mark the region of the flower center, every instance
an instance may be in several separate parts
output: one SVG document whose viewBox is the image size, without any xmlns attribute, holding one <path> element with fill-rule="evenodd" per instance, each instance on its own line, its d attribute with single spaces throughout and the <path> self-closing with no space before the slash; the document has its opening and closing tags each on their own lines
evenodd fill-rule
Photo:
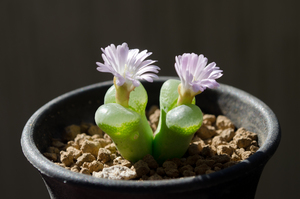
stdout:
<svg viewBox="0 0 300 199">
<path fill-rule="evenodd" d="M 193 75 L 193 79 L 192 82 L 196 81 L 196 79 L 195 75 Z"/>
<path fill-rule="evenodd" d="M 125 66 L 123 74 L 124 79 L 126 77 L 126 73 L 128 69 L 128 67 L 126 63 Z"/>
<path fill-rule="evenodd" d="M 125 67 L 123 72 L 123 76 L 125 79 L 127 74 L 128 75 L 132 78 L 134 78 L 135 72 L 136 71 L 131 70 L 133 69 L 127 66 L 129 65 L 125 64 Z"/>
</svg>

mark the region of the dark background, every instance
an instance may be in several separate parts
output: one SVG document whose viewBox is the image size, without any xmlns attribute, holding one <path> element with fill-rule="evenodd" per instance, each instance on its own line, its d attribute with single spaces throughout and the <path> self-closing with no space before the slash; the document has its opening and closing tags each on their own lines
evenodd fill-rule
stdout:
<svg viewBox="0 0 300 199">
<path fill-rule="evenodd" d="M 263 1 L 221 0 L 209 1 L 112 1 L 75 1 L 63 1 L 1 0 L 0 5 L 0 56 L 1 60 L 0 85 L 0 117 L 1 125 L 0 140 L 1 158 L 0 162 L 1 182 L 1 198 L 26 198 L 37 199 L 49 197 L 43 182 L 38 173 L 27 161 L 21 151 L 20 140 L 22 129 L 28 119 L 37 109 L 50 100 L 68 91 L 91 84 L 112 79 L 112 75 L 97 73 L 95 62 L 102 61 L 100 48 L 113 43 L 117 45 L 125 41 L 132 48 L 147 49 L 154 53 L 149 58 L 160 61 L 156 64 L 161 67 L 160 76 L 175 76 L 174 57 L 185 52 L 203 53 L 211 62 L 215 61 L 225 72 L 220 82 L 234 86 L 252 94 L 266 103 L 277 115 L 282 127 L 282 140 L 277 152 L 268 163 L 262 175 L 256 195 L 256 199 L 273 198 L 295 198 L 300 194 L 299 129 L 297 124 L 300 110 L 299 101 L 300 85 L 299 81 L 300 29 L 300 4 L 298 0 L 287 1 L 273 0 Z"/>
</svg>

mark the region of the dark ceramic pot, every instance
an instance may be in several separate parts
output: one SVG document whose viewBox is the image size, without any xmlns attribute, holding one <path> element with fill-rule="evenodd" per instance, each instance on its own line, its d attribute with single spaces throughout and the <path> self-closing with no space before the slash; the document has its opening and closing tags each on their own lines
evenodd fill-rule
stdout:
<svg viewBox="0 0 300 199">
<path fill-rule="evenodd" d="M 50 144 L 52 138 L 59 138 L 65 126 L 73 124 L 79 124 L 82 122 L 93 122 L 94 114 L 97 108 L 103 104 L 104 96 L 107 90 L 112 84 L 111 81 L 96 84 L 75 90 L 58 97 L 48 103 L 39 109 L 29 120 L 24 128 L 22 135 L 21 142 L 23 152 L 30 163 L 40 172 L 48 190 L 51 198 L 55 199 L 96 198 L 141 198 L 145 199 L 152 198 L 219 198 L 254 198 L 257 186 L 262 170 L 277 148 L 280 140 L 280 126 L 273 112 L 262 102 L 256 98 L 238 89 L 226 85 L 222 85 L 217 89 L 212 90 L 208 89 L 200 95 L 197 96 L 197 103 L 204 113 L 219 114 L 223 114 L 231 119 L 237 127 L 243 127 L 258 134 L 260 149 L 248 159 L 241 162 L 236 165 L 220 171 L 206 175 L 171 180 L 149 181 L 125 181 L 101 179 L 86 175 L 73 172 L 56 165 L 42 155 Z M 148 93 L 149 100 L 148 105 L 158 105 L 159 93 L 162 84 L 171 77 L 162 77 L 153 83 L 142 82 Z"/>
</svg>

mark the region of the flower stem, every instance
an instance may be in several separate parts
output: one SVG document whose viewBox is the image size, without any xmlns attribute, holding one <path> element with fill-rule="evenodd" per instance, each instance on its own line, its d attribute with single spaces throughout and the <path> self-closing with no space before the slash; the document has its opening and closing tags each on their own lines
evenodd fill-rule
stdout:
<svg viewBox="0 0 300 199">
<path fill-rule="evenodd" d="M 130 92 L 134 90 L 135 87 L 133 85 L 129 85 L 126 83 L 125 82 L 122 86 L 118 86 L 116 83 L 116 76 L 114 79 L 114 83 L 116 90 L 116 103 L 122 105 L 122 106 L 127 108 L 129 105 L 129 100 Z"/>
<path fill-rule="evenodd" d="M 179 84 L 178 89 L 179 96 L 177 102 L 177 106 L 183 105 L 183 104 L 187 105 L 191 104 L 195 96 L 195 93 L 193 93 L 189 90 L 185 90 L 182 86 L 182 84 Z"/>
</svg>

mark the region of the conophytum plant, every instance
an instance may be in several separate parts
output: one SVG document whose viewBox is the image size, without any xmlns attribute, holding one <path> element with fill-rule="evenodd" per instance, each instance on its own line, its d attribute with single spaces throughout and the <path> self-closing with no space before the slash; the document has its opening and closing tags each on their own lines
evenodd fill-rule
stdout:
<svg viewBox="0 0 300 199">
<path fill-rule="evenodd" d="M 218 68 L 214 62 L 207 65 L 207 59 L 203 55 L 199 55 L 186 53 L 180 56 L 175 56 L 175 68 L 180 80 L 167 80 L 163 85 L 160 91 L 160 118 L 157 129 L 154 134 L 149 124 L 145 115 L 145 111 L 148 100 L 147 92 L 139 80 L 144 80 L 151 82 L 159 77 L 155 74 L 161 69 L 157 66 L 153 65 L 156 61 L 145 59 L 152 54 L 146 50 L 141 52 L 137 49 L 129 49 L 127 43 L 121 45 L 116 46 L 112 44 L 104 49 L 102 56 L 104 63 L 97 62 L 97 70 L 101 72 L 108 72 L 114 75 L 114 84 L 108 90 L 105 95 L 104 104 L 99 107 L 95 114 L 95 122 L 101 129 L 111 137 L 120 153 L 124 158 L 130 161 L 135 162 L 141 159 L 147 154 L 151 154 L 160 164 L 167 160 L 175 157 L 179 158 L 184 155 L 194 134 L 200 127 L 202 123 L 202 113 L 199 107 L 195 105 L 195 96 L 201 93 L 207 88 L 215 88 L 220 85 L 215 80 L 221 77 L 223 71 Z"/>
</svg>

